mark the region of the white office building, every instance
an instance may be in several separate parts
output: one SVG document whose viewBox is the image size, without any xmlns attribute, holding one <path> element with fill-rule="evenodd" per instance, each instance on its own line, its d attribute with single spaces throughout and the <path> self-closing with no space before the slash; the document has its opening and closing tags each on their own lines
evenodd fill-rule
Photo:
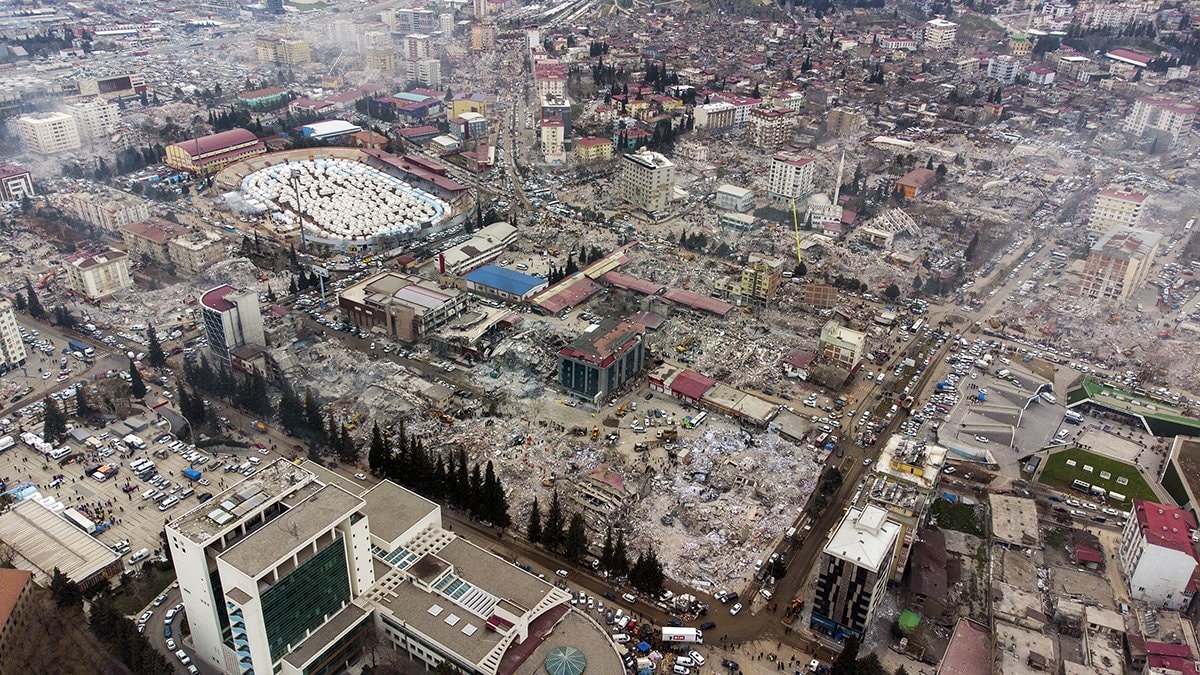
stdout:
<svg viewBox="0 0 1200 675">
<path fill-rule="evenodd" d="M 265 346 L 263 322 L 257 294 L 250 290 L 238 290 L 226 284 L 205 292 L 201 297 L 200 303 L 209 351 L 216 358 L 227 363 L 231 362 L 230 355 L 235 349 L 249 345 Z"/>
<path fill-rule="evenodd" d="M 815 161 L 811 158 L 789 153 L 777 153 L 772 158 L 769 174 L 769 197 L 773 204 L 780 206 L 790 206 L 793 200 L 802 200 L 814 191 L 814 181 Z"/>
<path fill-rule="evenodd" d="M 862 638 L 877 606 L 885 591 L 901 526 L 887 516 L 889 512 L 871 503 L 862 509 L 851 507 L 827 541 L 818 564 L 818 577 L 813 598 L 810 627 L 837 640 L 849 637 Z"/>
<path fill-rule="evenodd" d="M 955 45 L 958 24 L 941 18 L 936 18 L 929 21 L 924 25 L 922 34 L 924 49 L 947 49 Z"/>
<path fill-rule="evenodd" d="M 1146 96 L 1138 98 L 1124 124 L 1124 131 L 1140 137 L 1151 134 L 1163 135 L 1173 143 L 1179 142 L 1180 138 L 1191 131 L 1197 112 L 1197 106 L 1183 103 L 1170 98 L 1158 96 Z"/>
</svg>

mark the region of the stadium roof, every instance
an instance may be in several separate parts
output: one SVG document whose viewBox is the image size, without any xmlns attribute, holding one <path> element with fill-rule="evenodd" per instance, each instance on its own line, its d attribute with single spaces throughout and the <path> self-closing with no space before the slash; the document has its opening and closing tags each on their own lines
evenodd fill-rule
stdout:
<svg viewBox="0 0 1200 675">
<path fill-rule="evenodd" d="M 523 297 L 535 289 L 546 284 L 545 280 L 499 266 L 488 264 L 473 271 L 463 276 L 467 281 L 478 284 L 517 296 Z"/>
<path fill-rule="evenodd" d="M 1200 419 L 1186 416 L 1178 407 L 1166 402 L 1152 399 L 1148 396 L 1132 393 L 1086 375 L 1082 380 L 1067 391 L 1067 407 L 1074 408 L 1091 404 L 1135 418 L 1153 435 L 1175 435 L 1200 436 Z"/>
</svg>

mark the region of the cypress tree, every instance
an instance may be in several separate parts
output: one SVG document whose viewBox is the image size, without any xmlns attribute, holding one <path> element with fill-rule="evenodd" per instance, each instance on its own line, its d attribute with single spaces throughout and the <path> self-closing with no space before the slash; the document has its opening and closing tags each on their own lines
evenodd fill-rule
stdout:
<svg viewBox="0 0 1200 675">
<path fill-rule="evenodd" d="M 542 543 L 543 538 L 543 532 L 541 522 L 541 514 L 539 504 L 536 496 L 532 503 L 526 534 L 530 542 L 534 544 Z"/>
<path fill-rule="evenodd" d="M 542 533 L 542 542 L 551 550 L 558 551 L 563 543 L 564 531 L 564 518 L 559 497 L 557 490 L 555 489 Z"/>
</svg>

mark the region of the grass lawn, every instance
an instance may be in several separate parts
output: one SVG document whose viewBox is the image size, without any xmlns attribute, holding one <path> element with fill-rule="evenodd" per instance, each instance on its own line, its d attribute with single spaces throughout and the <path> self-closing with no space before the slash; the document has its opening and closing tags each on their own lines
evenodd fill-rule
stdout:
<svg viewBox="0 0 1200 675">
<path fill-rule="evenodd" d="M 1072 492 L 1072 482 L 1077 479 L 1105 489 L 1125 495 L 1129 500 L 1144 499 L 1157 502 L 1158 498 L 1137 469 L 1126 463 L 1077 448 L 1073 448 L 1053 455 L 1049 459 L 1039 478 L 1039 482 L 1058 488 L 1065 492 Z M 1124 485 L 1118 484 L 1118 478 L 1128 478 L 1128 483 Z M 1109 479 L 1102 478 L 1101 473 L 1109 473 Z M 1076 466 L 1068 466 L 1068 460 L 1073 460 Z M 1085 471 L 1084 466 L 1093 467 L 1091 472 Z"/>
<path fill-rule="evenodd" d="M 938 527 L 958 531 L 978 537 L 983 537 L 984 531 L 976 516 L 975 507 L 956 503 L 952 503 L 940 498 L 935 500 L 931 508 L 932 513 L 936 517 Z"/>
</svg>

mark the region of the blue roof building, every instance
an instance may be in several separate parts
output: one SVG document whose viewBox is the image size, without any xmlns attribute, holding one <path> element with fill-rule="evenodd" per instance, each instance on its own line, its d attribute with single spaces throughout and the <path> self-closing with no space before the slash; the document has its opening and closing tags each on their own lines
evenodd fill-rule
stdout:
<svg viewBox="0 0 1200 675">
<path fill-rule="evenodd" d="M 469 290 L 502 298 L 507 300 L 524 301 L 547 286 L 546 280 L 502 267 L 497 265 L 489 264 L 476 269 L 464 275 Z"/>
</svg>

